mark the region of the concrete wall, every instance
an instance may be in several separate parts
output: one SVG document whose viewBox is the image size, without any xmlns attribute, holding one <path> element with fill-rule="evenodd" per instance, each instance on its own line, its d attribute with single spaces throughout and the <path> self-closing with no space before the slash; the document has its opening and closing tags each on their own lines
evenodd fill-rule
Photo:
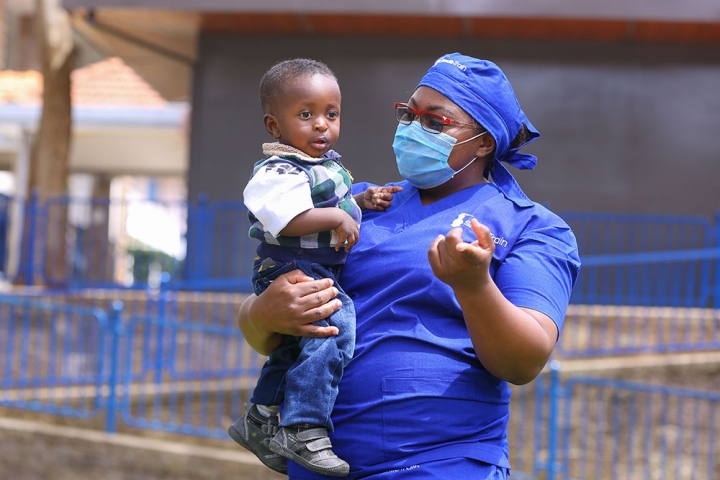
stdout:
<svg viewBox="0 0 720 480">
<path fill-rule="evenodd" d="M 720 208 L 720 146 L 715 136 L 720 129 L 720 48 L 711 46 L 691 47 L 526 42 L 430 41 L 338 38 L 333 39 L 250 37 L 203 34 L 200 39 L 200 60 L 195 69 L 189 189 L 190 200 L 207 191 L 212 199 L 240 199 L 253 163 L 261 157 L 261 142 L 272 141 L 263 128 L 257 87 L 262 74 L 276 61 L 301 55 L 325 61 L 338 75 L 343 93 L 342 129 L 337 148 L 356 179 L 381 183 L 399 179 L 391 147 L 395 126 L 391 103 L 408 99 L 425 70 L 440 54 L 456 51 L 493 60 L 503 68 L 513 85 L 525 111 L 543 136 L 526 149 L 541 159 L 535 172 L 513 172 L 530 197 L 559 211 L 568 210 L 693 214 L 710 215 Z"/>
</svg>

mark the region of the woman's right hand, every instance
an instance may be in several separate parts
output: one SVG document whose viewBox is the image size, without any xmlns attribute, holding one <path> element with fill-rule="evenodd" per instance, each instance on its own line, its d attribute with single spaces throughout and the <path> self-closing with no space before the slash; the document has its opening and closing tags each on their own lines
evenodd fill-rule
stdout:
<svg viewBox="0 0 720 480">
<path fill-rule="evenodd" d="M 329 337 L 339 334 L 337 327 L 322 327 L 313 325 L 313 322 L 326 318 L 341 308 L 343 302 L 334 299 L 338 292 L 331 279 L 316 280 L 306 275 L 301 270 L 295 270 L 279 276 L 260 296 L 251 295 L 241 306 L 238 315 L 239 326 L 247 342 L 259 353 L 267 355 L 282 342 L 282 335 L 313 337 Z"/>
</svg>

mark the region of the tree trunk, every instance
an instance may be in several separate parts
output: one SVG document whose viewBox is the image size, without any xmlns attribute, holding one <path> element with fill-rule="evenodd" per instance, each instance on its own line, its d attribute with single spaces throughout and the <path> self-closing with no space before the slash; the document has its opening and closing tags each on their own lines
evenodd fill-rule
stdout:
<svg viewBox="0 0 720 480">
<path fill-rule="evenodd" d="M 59 7 L 56 0 L 35 0 L 36 8 L 36 31 L 43 82 L 43 103 L 42 114 L 32 156 L 31 187 L 37 188 L 42 198 L 64 195 L 66 191 L 69 152 L 70 146 L 72 119 L 71 98 L 71 76 L 73 55 L 72 32 L 67 13 Z"/>
<path fill-rule="evenodd" d="M 29 191 L 38 191 L 41 206 L 45 205 L 48 198 L 64 196 L 66 192 L 71 134 L 72 129 L 71 76 L 74 49 L 71 25 L 67 12 L 59 6 L 59 0 L 35 0 L 36 16 L 36 32 L 41 70 L 43 77 L 43 102 L 41 119 L 32 152 Z M 65 204 L 54 203 L 46 212 L 47 217 L 42 220 L 38 233 L 33 244 L 40 247 L 44 244 L 45 276 L 48 280 L 67 278 L 66 245 L 66 230 L 67 214 Z M 35 279 L 26 279 L 26 283 L 35 283 Z"/>
</svg>

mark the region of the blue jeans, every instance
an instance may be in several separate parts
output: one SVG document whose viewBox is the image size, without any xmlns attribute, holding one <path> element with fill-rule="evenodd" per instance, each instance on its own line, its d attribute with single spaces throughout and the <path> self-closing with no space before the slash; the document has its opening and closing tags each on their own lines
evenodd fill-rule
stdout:
<svg viewBox="0 0 720 480">
<path fill-rule="evenodd" d="M 315 279 L 332 278 L 339 293 L 336 298 L 342 300 L 342 308 L 328 318 L 313 323 L 319 326 L 335 326 L 340 330 L 336 337 L 316 338 L 286 336 L 281 345 L 272 352 L 263 367 L 251 399 L 252 403 L 264 405 L 283 405 L 281 416 L 281 425 L 286 426 L 303 423 L 324 426 L 332 432 L 333 428 L 330 417 L 338 392 L 338 386 L 345 368 L 352 357 L 355 343 L 355 313 L 353 303 L 337 282 L 340 266 L 328 267 L 300 259 L 280 263 L 267 258 L 257 258 L 254 265 L 252 279 L 256 295 L 261 294 L 275 278 L 297 268 Z"/>
</svg>

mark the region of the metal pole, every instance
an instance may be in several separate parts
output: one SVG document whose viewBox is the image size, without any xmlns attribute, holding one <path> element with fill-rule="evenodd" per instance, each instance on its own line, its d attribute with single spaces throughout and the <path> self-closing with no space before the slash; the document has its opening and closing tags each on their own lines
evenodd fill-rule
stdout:
<svg viewBox="0 0 720 480">
<path fill-rule="evenodd" d="M 557 463 L 557 451 L 559 426 L 558 421 L 558 406 L 561 394 L 560 383 L 560 362 L 554 359 L 550 365 L 550 380 L 548 432 L 548 471 L 547 480 L 555 480 L 555 474 L 559 470 Z"/>
<path fill-rule="evenodd" d="M 159 385 L 162 383 L 163 379 L 164 351 L 165 329 L 165 297 L 167 293 L 165 292 L 161 273 L 161 281 L 157 295 L 157 315 L 160 321 L 157 327 L 157 339 L 155 365 L 155 383 Z M 149 323 L 147 328 L 150 328 Z"/>
<path fill-rule="evenodd" d="M 111 336 L 111 349 L 110 372 L 108 383 L 108 397 L 106 417 L 106 431 L 109 433 L 115 433 L 117 428 L 116 424 L 117 408 L 117 390 L 119 363 L 119 340 L 122 333 L 122 327 L 121 316 L 124 305 L 122 301 L 117 300 L 112 303 L 112 312 L 109 319 L 109 329 Z"/>
</svg>

